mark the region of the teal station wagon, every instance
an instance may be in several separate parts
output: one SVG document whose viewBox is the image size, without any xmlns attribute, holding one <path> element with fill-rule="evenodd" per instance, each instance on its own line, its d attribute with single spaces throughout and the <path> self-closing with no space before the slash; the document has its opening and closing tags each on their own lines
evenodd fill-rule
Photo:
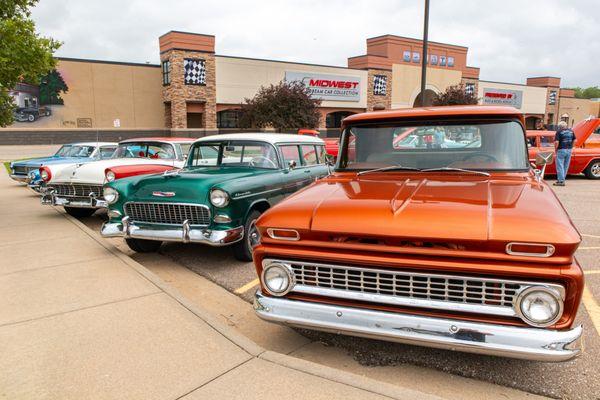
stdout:
<svg viewBox="0 0 600 400">
<path fill-rule="evenodd" d="M 163 241 L 200 243 L 216 246 L 233 245 L 234 256 L 239 260 L 248 261 L 252 260 L 252 248 L 258 238 L 254 223 L 260 215 L 276 203 L 319 178 L 328 175 L 324 142 L 319 138 L 301 135 L 258 133 L 207 136 L 195 141 L 191 148 L 184 168 L 155 175 L 139 176 L 121 179 L 107 184 L 102 191 L 107 202 L 109 221 L 102 226 L 102 235 L 106 237 L 123 236 L 132 250 L 139 252 L 157 251 Z"/>
</svg>

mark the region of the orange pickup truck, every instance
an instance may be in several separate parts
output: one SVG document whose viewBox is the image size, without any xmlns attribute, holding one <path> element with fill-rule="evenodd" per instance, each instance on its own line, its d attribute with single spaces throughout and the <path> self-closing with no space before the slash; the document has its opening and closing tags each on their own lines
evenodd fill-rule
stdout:
<svg viewBox="0 0 600 400">
<path fill-rule="evenodd" d="M 266 212 L 257 222 L 259 238 L 252 254 L 261 285 L 255 296 L 254 308 L 260 319 L 303 328 L 453 350 L 543 361 L 565 361 L 578 355 L 583 327 L 574 324 L 584 285 L 584 276 L 574 254 L 582 239 L 552 190 L 542 178 L 543 165 L 551 161 L 552 153 L 538 153 L 536 169 L 529 162 L 523 116 L 513 107 L 477 106 L 457 106 L 395 110 L 353 115 L 344 119 L 338 160 L 331 175 L 296 193 Z M 422 146 L 409 147 L 397 145 L 394 140 L 410 130 L 412 135 L 438 136 L 439 146 L 421 139 Z"/>
</svg>

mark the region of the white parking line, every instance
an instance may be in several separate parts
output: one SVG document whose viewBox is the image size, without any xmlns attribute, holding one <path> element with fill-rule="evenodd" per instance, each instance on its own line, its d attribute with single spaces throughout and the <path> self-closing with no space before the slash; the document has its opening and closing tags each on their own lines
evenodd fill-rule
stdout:
<svg viewBox="0 0 600 400">
<path fill-rule="evenodd" d="M 600 239 L 600 236 L 587 234 L 581 234 L 581 236 L 593 238 Z"/>
<path fill-rule="evenodd" d="M 587 287 L 585 287 L 582 298 L 585 307 L 596 330 L 600 337 L 600 307 L 597 303 L 592 294 Z"/>
</svg>

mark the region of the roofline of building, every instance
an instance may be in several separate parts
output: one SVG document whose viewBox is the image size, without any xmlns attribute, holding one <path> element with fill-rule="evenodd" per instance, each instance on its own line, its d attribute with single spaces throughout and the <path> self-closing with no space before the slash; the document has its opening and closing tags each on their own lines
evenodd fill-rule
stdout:
<svg viewBox="0 0 600 400">
<path fill-rule="evenodd" d="M 216 35 L 204 34 L 191 32 L 175 30 L 171 30 L 160 36 L 159 35 L 159 39 L 171 33 L 177 33 L 184 34 L 193 35 L 197 36 L 210 37 L 214 38 L 215 36 Z"/>
<path fill-rule="evenodd" d="M 147 67 L 160 68 L 160 64 L 140 63 L 130 62 L 112 61 L 92 59 L 75 58 L 69 57 L 54 57 L 60 61 L 83 62 L 97 63 L 106 64 L 120 65 L 139 66 Z"/>
<path fill-rule="evenodd" d="M 385 34 L 383 35 L 367 38 L 367 40 L 378 39 L 388 37 L 395 37 L 395 38 L 412 40 L 421 41 L 422 43 L 422 39 L 414 38 L 410 37 L 391 34 Z M 469 50 L 468 49 L 468 47 L 464 46 L 446 43 L 441 42 L 431 41 L 428 40 L 428 43 L 446 46 L 450 46 L 465 49 Z"/>
<path fill-rule="evenodd" d="M 360 69 L 341 66 L 329 65 L 297 62 L 291 61 L 276 60 L 270 59 L 257 58 L 238 56 L 234 56 L 218 54 L 215 54 L 215 57 L 231 58 L 235 58 L 239 59 L 259 61 L 271 62 L 291 64 L 311 66 L 321 67 L 334 68 L 351 70 L 356 71 L 365 71 Z"/>
<path fill-rule="evenodd" d="M 533 77 L 527 77 L 527 79 L 545 79 L 550 78 L 557 79 L 561 79 L 560 77 L 552 76 L 535 76 Z"/>
<path fill-rule="evenodd" d="M 489 80 L 479 79 L 479 83 L 485 82 L 490 83 L 498 84 L 513 85 L 529 87 L 534 87 L 543 89 L 547 89 L 546 87 L 538 86 L 531 86 L 526 84 L 520 83 L 503 82 L 499 81 L 493 81 Z"/>
</svg>

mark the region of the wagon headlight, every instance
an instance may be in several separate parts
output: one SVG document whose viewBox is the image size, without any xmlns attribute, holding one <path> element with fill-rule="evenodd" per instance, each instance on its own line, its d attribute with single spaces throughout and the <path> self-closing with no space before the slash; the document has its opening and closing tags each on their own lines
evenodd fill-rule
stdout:
<svg viewBox="0 0 600 400">
<path fill-rule="evenodd" d="M 540 327 L 546 327 L 553 324 L 559 320 L 563 311 L 563 302 L 560 294 L 556 291 L 543 286 L 534 286 L 526 289 L 520 293 L 516 300 L 516 310 L 520 317 L 527 323 L 533 326 Z"/>
<path fill-rule="evenodd" d="M 111 182 L 115 180 L 116 177 L 114 172 L 110 170 L 108 172 L 107 170 L 105 177 L 107 182 Z"/>
<path fill-rule="evenodd" d="M 114 204 L 118 199 L 119 195 L 118 191 L 111 187 L 105 187 L 103 190 L 103 197 L 105 201 L 109 204 Z"/>
<path fill-rule="evenodd" d="M 276 262 L 268 265 L 262 270 L 262 281 L 268 293 L 274 296 L 283 296 L 289 292 L 294 286 L 294 278 L 290 268 L 285 264 Z"/>
<path fill-rule="evenodd" d="M 210 201 L 213 206 L 221 208 L 227 206 L 229 202 L 229 195 L 224 191 L 220 189 L 213 189 L 210 193 Z"/>
</svg>

